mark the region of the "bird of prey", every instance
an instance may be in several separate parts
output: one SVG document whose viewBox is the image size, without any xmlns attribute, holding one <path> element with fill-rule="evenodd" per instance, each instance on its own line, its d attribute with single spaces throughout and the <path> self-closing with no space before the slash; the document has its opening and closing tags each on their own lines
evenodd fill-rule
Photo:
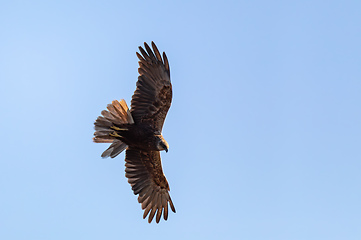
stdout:
<svg viewBox="0 0 361 240">
<path fill-rule="evenodd" d="M 156 215 L 156 222 L 159 223 L 162 215 L 166 221 L 168 217 L 168 204 L 173 212 L 176 212 L 173 203 L 169 194 L 170 189 L 166 178 L 163 173 L 160 155 L 160 151 L 164 150 L 167 152 L 169 148 L 168 144 L 162 136 L 162 129 L 166 115 L 170 107 L 172 98 L 172 85 L 170 79 L 170 69 L 167 57 L 163 51 L 163 58 L 153 41 L 152 44 L 152 49 L 144 42 L 145 50 L 139 46 L 140 53 L 135 53 L 139 59 L 139 66 L 138 70 L 139 74 L 135 92 L 132 97 L 130 110 L 123 99 L 119 101 L 115 100 L 110 104 L 107 105 L 107 110 L 103 110 L 95 122 L 95 131 L 93 141 L 97 143 L 111 143 L 108 149 L 103 152 L 101 156 L 114 158 L 124 150 L 126 149 L 125 166 L 125 174 L 130 184 L 135 195 L 139 194 L 138 201 L 144 211 L 143 220 L 149 215 L 148 222 L 150 223 Z"/>
</svg>

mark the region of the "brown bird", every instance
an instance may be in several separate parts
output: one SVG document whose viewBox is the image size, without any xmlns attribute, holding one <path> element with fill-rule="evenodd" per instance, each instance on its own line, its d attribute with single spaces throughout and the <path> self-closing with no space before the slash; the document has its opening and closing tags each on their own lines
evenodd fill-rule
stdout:
<svg viewBox="0 0 361 240">
<path fill-rule="evenodd" d="M 152 44 L 153 50 L 144 42 L 145 50 L 139 46 L 140 53 L 135 53 L 139 59 L 139 76 L 136 85 L 137 87 L 132 97 L 130 111 L 126 103 L 123 99 L 119 101 L 115 100 L 110 104 L 106 105 L 108 110 L 103 110 L 95 122 L 95 131 L 93 141 L 97 143 L 111 143 L 108 149 L 105 150 L 101 156 L 114 158 L 124 150 L 126 149 L 125 166 L 125 174 L 130 184 L 135 195 L 139 194 L 138 201 L 144 210 L 143 219 L 149 214 L 148 222 L 150 223 L 156 214 L 156 222 L 158 223 L 162 215 L 166 221 L 168 217 L 168 202 L 172 211 L 176 213 L 173 203 L 169 194 L 170 189 L 166 178 L 163 173 L 160 155 L 160 151 L 164 150 L 167 152 L 169 148 L 168 144 L 162 136 L 162 129 L 164 121 L 171 104 L 172 98 L 172 85 L 170 79 L 170 70 L 167 56 L 163 51 L 163 59 L 153 41 Z"/>
</svg>

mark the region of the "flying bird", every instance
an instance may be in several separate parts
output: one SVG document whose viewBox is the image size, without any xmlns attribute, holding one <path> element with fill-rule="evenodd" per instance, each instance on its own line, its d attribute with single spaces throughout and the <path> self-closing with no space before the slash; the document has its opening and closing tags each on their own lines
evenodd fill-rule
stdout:
<svg viewBox="0 0 361 240">
<path fill-rule="evenodd" d="M 104 158 L 109 157 L 113 158 L 120 154 L 123 150 L 126 150 L 125 162 L 125 174 L 130 184 L 135 195 L 138 195 L 138 201 L 144 211 L 143 220 L 149 215 L 148 222 L 150 223 L 156 215 L 157 224 L 163 215 L 165 221 L 168 217 L 168 204 L 173 212 L 176 212 L 169 193 L 170 189 L 166 178 L 163 173 L 161 160 L 160 151 L 164 150 L 168 152 L 169 146 L 162 135 L 162 130 L 164 122 L 172 100 L 172 85 L 170 79 L 170 69 L 167 57 L 164 51 L 162 56 L 153 41 L 152 44 L 152 49 L 144 42 L 145 51 L 141 46 L 136 54 L 139 59 L 139 66 L 138 70 L 139 74 L 135 92 L 132 97 L 131 104 L 131 108 L 129 109 L 124 99 L 111 101 L 113 102 L 107 105 L 107 110 L 103 110 L 95 122 L 95 131 L 93 141 L 97 143 L 112 143 L 100 156 Z"/>
</svg>

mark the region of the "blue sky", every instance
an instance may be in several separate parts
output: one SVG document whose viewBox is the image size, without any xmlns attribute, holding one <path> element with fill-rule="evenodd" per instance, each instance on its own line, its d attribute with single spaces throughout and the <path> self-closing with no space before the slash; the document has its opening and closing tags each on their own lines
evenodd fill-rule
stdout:
<svg viewBox="0 0 361 240">
<path fill-rule="evenodd" d="M 361 174 L 361 111 L 361 28 L 360 1 L 317 1 L 21 1 L 2 2 L 0 10 L 0 102 L 2 134 L 0 140 L 1 151 L 0 168 L 0 239 L 6 239 L 151 239 L 286 239 L 361 239 Z M 170 63 L 174 99 L 163 130 L 163 135 L 170 145 L 170 151 L 162 154 L 164 172 L 168 179 L 177 214 L 171 213 L 167 222 L 148 224 L 142 217 L 142 211 L 124 175 L 124 153 L 113 159 L 101 159 L 100 155 L 108 145 L 92 143 L 93 121 L 111 100 L 124 98 L 129 104 L 137 78 L 137 47 L 145 42 L 155 41 L 160 51 L 166 51 Z"/>
</svg>

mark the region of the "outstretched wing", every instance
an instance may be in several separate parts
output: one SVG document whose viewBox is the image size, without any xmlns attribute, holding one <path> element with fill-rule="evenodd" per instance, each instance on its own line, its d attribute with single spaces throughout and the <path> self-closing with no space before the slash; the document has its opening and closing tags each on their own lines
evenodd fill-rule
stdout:
<svg viewBox="0 0 361 240">
<path fill-rule="evenodd" d="M 161 132 L 166 115 L 170 107 L 172 99 L 172 87 L 170 79 L 170 70 L 168 61 L 165 53 L 163 51 L 163 60 L 154 42 L 152 42 L 153 52 L 146 42 L 144 43 L 146 51 L 141 47 L 139 47 L 140 53 L 136 53 L 139 59 L 139 66 L 138 71 L 140 75 L 136 84 L 137 87 L 131 101 L 131 112 L 135 122 L 138 123 L 148 123 L 160 132 Z"/>
<path fill-rule="evenodd" d="M 145 152 L 137 149 L 129 148 L 126 151 L 126 164 L 125 175 L 132 187 L 132 189 L 135 195 L 139 194 L 138 201 L 144 210 L 143 218 L 146 218 L 149 212 L 148 222 L 150 223 L 156 214 L 156 222 L 158 223 L 163 213 L 164 220 L 167 220 L 168 216 L 168 202 L 172 211 L 176 212 L 169 193 L 169 186 L 165 176 L 164 176 L 161 163 L 160 152 L 156 151 Z"/>
</svg>

